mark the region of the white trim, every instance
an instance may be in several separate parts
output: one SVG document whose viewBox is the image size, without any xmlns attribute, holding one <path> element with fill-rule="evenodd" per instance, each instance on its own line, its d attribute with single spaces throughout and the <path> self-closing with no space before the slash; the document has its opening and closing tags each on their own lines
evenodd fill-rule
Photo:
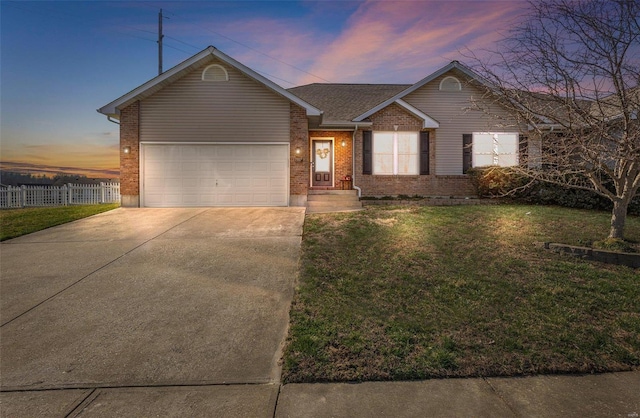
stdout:
<svg viewBox="0 0 640 418">
<path fill-rule="evenodd" d="M 439 122 L 429 116 L 413 106 L 406 102 L 400 99 L 397 99 L 396 103 L 410 112 L 422 119 L 423 119 L 423 128 L 439 128 Z"/>
<path fill-rule="evenodd" d="M 399 93 L 359 116 L 353 119 L 353 121 L 358 122 L 363 120 L 400 99 L 420 88 L 440 76 L 453 69 L 456 69 L 471 78 L 484 84 L 488 84 L 480 76 L 464 65 L 457 61 L 452 61 L 452 62 L 438 70 Z"/>
<path fill-rule="evenodd" d="M 354 128 L 311 128 L 307 129 L 310 131 L 327 132 L 325 131 L 338 132 L 352 132 L 356 130 L 355 126 L 354 124 Z"/>
<path fill-rule="evenodd" d="M 314 186 L 317 187 L 335 187 L 335 165 L 336 161 L 335 150 L 335 137 L 311 137 L 309 145 L 310 162 L 313 162 L 313 140 L 324 141 L 330 141 L 332 149 L 331 148 L 332 166 L 332 186 Z M 310 187 L 314 187 L 313 184 L 313 175 L 315 166 L 312 166 L 312 164 L 309 164 Z"/>
<path fill-rule="evenodd" d="M 356 123 L 356 122 L 333 121 L 327 121 L 323 120 L 318 129 L 323 130 L 332 130 L 332 127 L 346 127 L 367 126 L 371 126 L 374 124 L 371 122 L 360 122 Z"/>
<path fill-rule="evenodd" d="M 222 66 L 218 64 L 211 64 L 203 69 L 202 73 L 201 78 L 202 81 L 213 82 L 218 82 L 223 81 L 223 80 L 209 80 L 205 79 L 205 76 L 208 71 L 209 70 L 213 68 L 218 68 L 222 70 L 224 74 L 224 82 L 225 81 L 229 81 L 229 76 L 227 70 Z"/>
<path fill-rule="evenodd" d="M 420 132 L 416 131 L 372 131 L 372 156 L 374 159 L 372 166 L 372 175 L 377 176 L 420 176 Z M 410 134 L 415 135 L 417 150 L 416 154 L 417 158 L 417 164 L 414 168 L 417 173 L 399 173 L 399 147 L 398 149 L 399 134 Z M 392 173 L 376 173 L 375 163 L 376 147 L 376 134 L 392 134 Z"/>
<path fill-rule="evenodd" d="M 518 145 L 520 140 L 520 136 L 518 132 L 494 131 L 479 131 L 477 132 L 472 132 L 472 167 L 481 167 L 487 165 L 478 165 L 477 160 L 478 156 L 491 157 L 493 161 L 488 165 L 493 165 L 503 167 L 508 167 L 511 165 L 500 165 L 500 155 L 515 156 L 515 165 L 519 165 L 519 149 Z M 488 152 L 479 152 L 476 147 L 478 135 L 491 136 L 491 150 Z M 503 143 L 499 140 L 501 136 L 508 136 L 515 136 L 515 140 L 513 153 L 505 152 L 499 152 L 505 148 L 504 147 Z"/>
<path fill-rule="evenodd" d="M 126 94 L 102 107 L 97 110 L 100 113 L 115 118 L 119 118 L 120 111 L 119 107 L 123 105 L 134 101 L 167 80 L 190 68 L 199 62 L 212 56 L 229 65 L 235 68 L 248 77 L 264 85 L 275 93 L 304 108 L 306 111 L 307 116 L 318 116 L 322 115 L 322 111 L 289 92 L 275 83 L 216 49 L 215 47 L 209 46 L 204 50 L 138 87 Z"/>
</svg>

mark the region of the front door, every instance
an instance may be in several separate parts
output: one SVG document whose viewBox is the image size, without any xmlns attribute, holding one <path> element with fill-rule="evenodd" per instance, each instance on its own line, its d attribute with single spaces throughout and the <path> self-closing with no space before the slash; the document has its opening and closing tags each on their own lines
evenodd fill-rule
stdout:
<svg viewBox="0 0 640 418">
<path fill-rule="evenodd" d="M 312 187 L 333 187 L 333 141 L 329 140 L 312 140 L 312 150 L 313 154 L 312 159 Z"/>
</svg>

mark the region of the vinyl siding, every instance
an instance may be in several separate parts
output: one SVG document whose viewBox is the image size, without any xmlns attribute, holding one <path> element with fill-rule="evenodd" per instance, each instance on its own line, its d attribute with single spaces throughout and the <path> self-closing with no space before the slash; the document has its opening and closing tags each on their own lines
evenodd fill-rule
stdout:
<svg viewBox="0 0 640 418">
<path fill-rule="evenodd" d="M 408 95 L 402 99 L 414 106 L 439 122 L 440 126 L 435 133 L 435 175 L 463 175 L 463 168 L 462 135 L 467 133 L 487 131 L 506 132 L 516 132 L 515 123 L 508 123 L 506 128 L 504 119 L 499 121 L 478 110 L 471 110 L 471 98 L 478 99 L 482 96 L 482 91 L 466 82 L 466 77 L 454 69 L 435 79 L 421 88 Z M 448 76 L 454 76 L 462 82 L 462 90 L 454 92 L 439 91 L 440 81 Z M 507 117 L 506 111 L 496 106 L 491 113 Z"/>
<path fill-rule="evenodd" d="M 247 77 L 236 69 L 216 60 L 204 64 L 182 78 L 140 102 L 140 141 L 177 142 L 289 142 L 289 101 L 270 90 L 261 84 Z M 202 70 L 213 63 L 223 66 L 229 74 L 229 81 L 224 82 L 201 81 Z"/>
</svg>

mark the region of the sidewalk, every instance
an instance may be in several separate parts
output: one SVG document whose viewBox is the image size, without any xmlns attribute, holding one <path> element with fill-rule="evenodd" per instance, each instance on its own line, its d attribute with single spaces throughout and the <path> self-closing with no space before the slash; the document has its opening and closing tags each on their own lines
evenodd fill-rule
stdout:
<svg viewBox="0 0 640 418">
<path fill-rule="evenodd" d="M 3 392 L 0 397 L 1 417 L 34 417 L 38 416 L 65 417 L 130 417 L 151 416 L 174 417 L 318 417 L 556 417 L 609 417 L 638 418 L 640 414 L 640 371 L 629 372 L 579 376 L 543 376 L 516 378 L 443 379 L 411 382 L 369 382 L 357 384 L 292 384 L 288 385 L 268 384 L 110 388 L 15 392 Z"/>
<path fill-rule="evenodd" d="M 633 372 L 578 376 L 544 376 L 513 378 L 444 379 L 413 382 L 371 382 L 359 384 L 302 384 L 284 385 L 281 390 L 275 416 L 281 418 L 292 417 L 516 417 L 613 417 L 636 418 L 640 416 L 640 371 Z"/>
</svg>

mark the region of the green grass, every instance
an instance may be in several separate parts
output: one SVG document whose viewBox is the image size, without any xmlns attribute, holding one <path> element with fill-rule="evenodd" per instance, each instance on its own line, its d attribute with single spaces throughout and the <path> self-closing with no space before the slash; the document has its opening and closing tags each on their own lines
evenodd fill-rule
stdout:
<svg viewBox="0 0 640 418">
<path fill-rule="evenodd" d="M 72 221 L 90 216 L 117 208 L 120 204 L 102 204 L 98 205 L 87 205 L 69 206 L 0 210 L 0 241 L 6 240 Z"/>
<path fill-rule="evenodd" d="M 640 272 L 627 267 L 590 262 L 544 250 L 534 242 L 548 241 L 579 245 L 607 236 L 610 217 L 608 213 L 536 206 L 498 205 L 446 207 L 377 207 L 358 212 L 307 216 L 305 223 L 299 285 L 292 305 L 290 331 L 284 356 L 283 373 L 284 382 L 395 380 L 421 379 L 437 377 L 506 376 L 545 373 L 580 373 L 626 370 L 640 366 Z M 628 239 L 640 241 L 640 218 L 628 217 L 626 232 Z"/>
</svg>

